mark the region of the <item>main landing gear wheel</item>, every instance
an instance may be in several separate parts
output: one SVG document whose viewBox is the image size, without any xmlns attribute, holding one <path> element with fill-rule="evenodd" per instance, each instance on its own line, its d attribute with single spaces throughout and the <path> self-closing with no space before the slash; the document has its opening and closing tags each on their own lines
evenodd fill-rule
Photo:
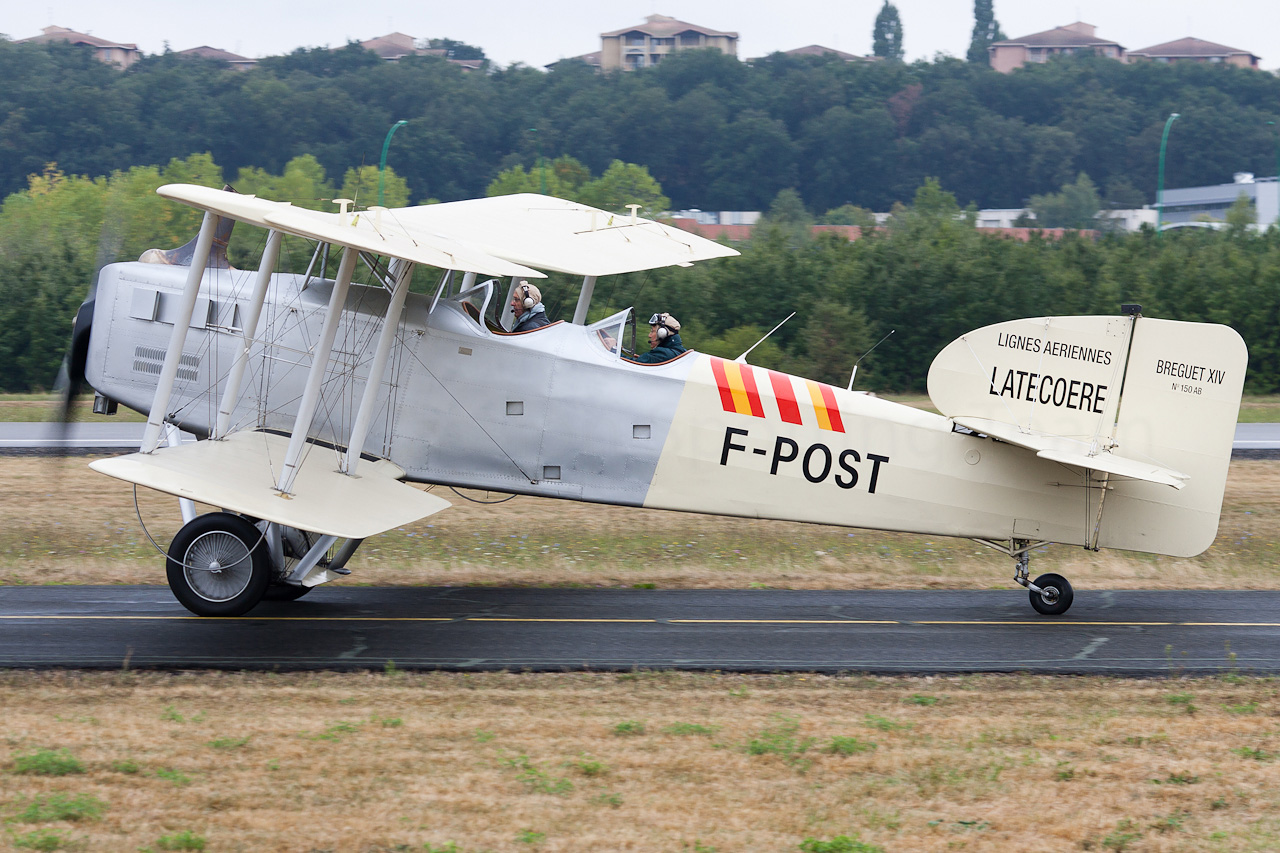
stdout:
<svg viewBox="0 0 1280 853">
<path fill-rule="evenodd" d="M 169 586 L 177 600 L 190 611 L 201 616 L 240 616 L 261 602 L 270 580 L 270 562 L 259 530 L 247 521 L 231 513 L 215 512 L 199 516 L 181 528 L 170 545 L 166 569 Z"/>
<path fill-rule="evenodd" d="M 1059 615 L 1065 613 L 1070 607 L 1073 601 L 1073 590 L 1067 579 L 1057 574 L 1050 573 L 1041 575 L 1035 579 L 1034 584 L 1041 591 L 1029 590 L 1031 606 L 1038 612 L 1045 615 Z"/>
</svg>

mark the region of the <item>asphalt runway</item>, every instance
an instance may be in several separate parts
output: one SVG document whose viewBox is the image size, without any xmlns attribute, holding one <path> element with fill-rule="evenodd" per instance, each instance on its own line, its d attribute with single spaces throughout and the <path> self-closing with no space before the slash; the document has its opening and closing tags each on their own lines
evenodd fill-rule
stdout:
<svg viewBox="0 0 1280 853">
<path fill-rule="evenodd" d="M 461 588 L 374 588 L 333 586 L 319 588 L 295 603 L 265 603 L 243 618 L 211 619 L 190 616 L 163 586 L 0 587 L 0 667 L 97 669 L 378 670 L 391 661 L 400 669 L 570 671 L 661 669 L 773 672 L 788 671 L 923 674 L 1002 672 L 1067 673 L 1134 676 L 1280 673 L 1280 592 L 1198 591 L 1077 591 L 1073 609 L 1063 617 L 1040 617 L 1030 608 L 1025 591 L 586 590 Z"/>
<path fill-rule="evenodd" d="M 35 422 L 31 423 L 0 423 L 0 454 L 8 453 L 69 451 L 76 452 L 124 452 L 137 450 L 146 424 L 134 422 L 105 422 L 60 424 Z M 1280 449 L 1280 424 L 1238 424 L 1233 443 L 1233 451 L 1272 451 Z M 193 441 L 195 437 L 183 432 L 183 442 Z"/>
</svg>

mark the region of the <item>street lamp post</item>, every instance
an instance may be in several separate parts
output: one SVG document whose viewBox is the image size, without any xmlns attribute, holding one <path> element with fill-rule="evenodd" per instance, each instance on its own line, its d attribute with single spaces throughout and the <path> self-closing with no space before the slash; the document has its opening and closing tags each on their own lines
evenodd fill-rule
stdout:
<svg viewBox="0 0 1280 853">
<path fill-rule="evenodd" d="M 406 120 L 399 120 L 390 129 L 385 139 L 381 154 L 379 170 L 378 205 L 383 206 L 384 197 L 385 175 L 385 167 L 388 150 L 391 139 L 396 130 L 408 123 Z"/>
<path fill-rule="evenodd" d="M 1157 200 L 1157 237 L 1161 232 L 1163 213 L 1163 194 L 1165 151 L 1171 125 L 1179 117 L 1179 113 L 1172 113 L 1167 120 L 1163 131 L 1159 154 Z"/>
</svg>

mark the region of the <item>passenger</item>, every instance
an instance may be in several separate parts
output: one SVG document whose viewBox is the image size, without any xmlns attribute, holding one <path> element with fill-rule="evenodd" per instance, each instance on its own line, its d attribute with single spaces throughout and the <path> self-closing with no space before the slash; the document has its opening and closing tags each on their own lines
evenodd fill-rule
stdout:
<svg viewBox="0 0 1280 853">
<path fill-rule="evenodd" d="M 549 325 L 550 321 L 546 314 L 539 288 L 522 279 L 514 290 L 510 305 L 513 312 L 513 322 L 511 332 L 523 332 Z"/>
<path fill-rule="evenodd" d="M 675 358 L 686 351 L 679 334 L 680 322 L 668 313 L 657 313 L 652 316 L 649 322 L 651 326 L 649 337 L 650 351 L 635 358 L 636 363 L 647 364 L 656 364 L 665 362 Z"/>
</svg>

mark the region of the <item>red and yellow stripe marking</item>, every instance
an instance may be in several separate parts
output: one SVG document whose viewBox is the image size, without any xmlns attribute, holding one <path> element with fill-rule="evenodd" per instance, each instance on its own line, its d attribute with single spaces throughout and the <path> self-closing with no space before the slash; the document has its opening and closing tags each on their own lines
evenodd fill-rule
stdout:
<svg viewBox="0 0 1280 853">
<path fill-rule="evenodd" d="M 809 380 L 805 380 L 817 416 L 818 424 L 821 429 L 838 432 L 844 432 L 844 428 L 833 390 L 830 386 Z"/>
<path fill-rule="evenodd" d="M 791 377 L 774 371 L 768 371 L 771 383 L 778 405 L 780 416 L 784 422 L 793 424 L 802 425 L 802 420 Z"/>
<path fill-rule="evenodd" d="M 712 357 L 712 365 L 724 410 L 757 417 L 764 417 L 763 407 L 751 366 Z"/>
<path fill-rule="evenodd" d="M 753 367 L 711 356 L 711 365 L 724 411 L 764 418 L 764 411 Z M 827 431 L 844 432 L 844 427 L 833 390 L 830 386 L 808 380 L 802 380 L 805 384 L 819 427 Z M 766 370 L 781 420 L 786 423 L 803 425 L 799 401 L 796 395 L 792 376 Z"/>
</svg>

